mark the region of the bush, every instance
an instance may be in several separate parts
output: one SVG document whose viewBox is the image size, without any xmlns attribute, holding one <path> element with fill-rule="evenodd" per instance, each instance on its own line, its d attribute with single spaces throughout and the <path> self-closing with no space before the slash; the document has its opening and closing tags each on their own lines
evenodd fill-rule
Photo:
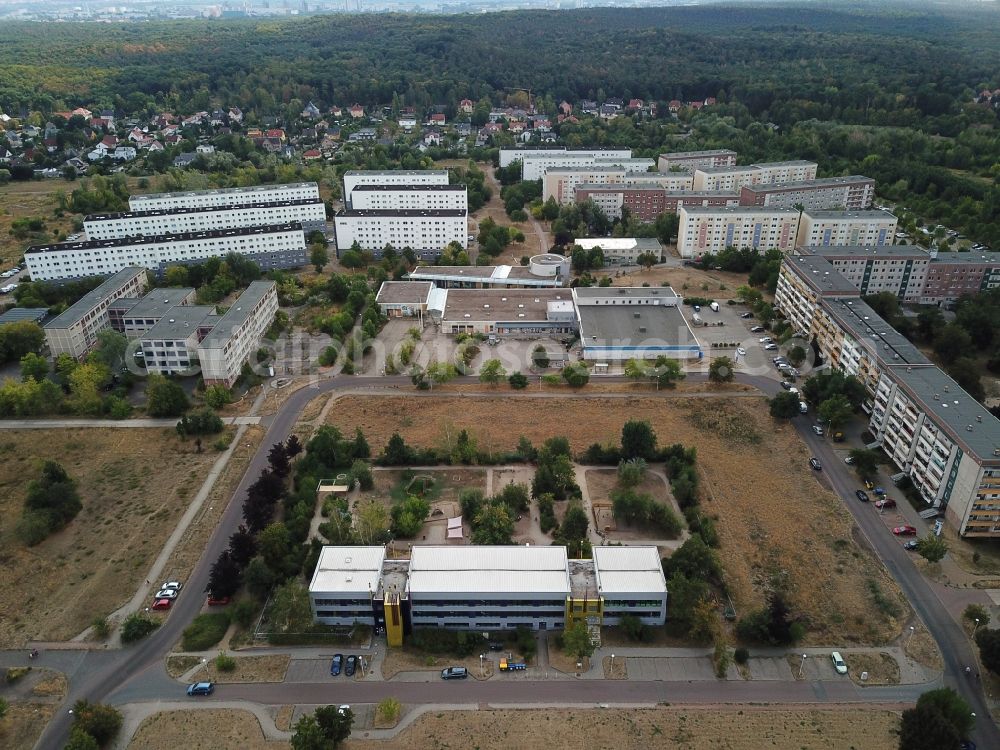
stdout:
<svg viewBox="0 0 1000 750">
<path fill-rule="evenodd" d="M 97 617 L 91 622 L 91 627 L 95 637 L 101 640 L 106 639 L 110 634 L 111 630 L 111 626 L 107 618 L 103 617 Z"/>
<path fill-rule="evenodd" d="M 239 600 L 233 604 L 230 612 L 232 620 L 244 628 L 249 628 L 252 624 L 258 612 L 258 606 L 250 599 L 243 599 Z"/>
<path fill-rule="evenodd" d="M 733 657 L 735 662 L 740 665 L 744 665 L 748 663 L 749 657 L 749 650 L 745 647 L 740 647 L 735 650 Z"/>
<path fill-rule="evenodd" d="M 233 657 L 222 652 L 220 652 L 214 660 L 216 668 L 221 672 L 233 672 L 236 668 L 236 659 Z"/>
<path fill-rule="evenodd" d="M 387 697 L 378 703 L 376 709 L 376 716 L 377 720 L 387 723 L 394 723 L 398 721 L 402 708 L 401 702 L 393 697 Z"/>
<path fill-rule="evenodd" d="M 963 612 L 963 618 L 969 623 L 975 625 L 980 628 L 984 628 L 988 626 L 991 618 L 988 610 L 980 604 L 969 604 Z M 978 619 L 978 625 L 976 622 Z"/>
<path fill-rule="evenodd" d="M 79 729 L 94 738 L 98 745 L 104 745 L 110 742 L 121 728 L 123 718 L 121 713 L 112 706 L 82 700 L 78 700 L 74 705 L 73 711 L 74 717 L 74 729 Z"/>
<path fill-rule="evenodd" d="M 159 627 L 159 622 L 151 619 L 137 612 L 128 615 L 122 623 L 120 631 L 120 637 L 123 644 L 128 644 L 140 640 L 152 632 Z"/>
<path fill-rule="evenodd" d="M 31 671 L 31 667 L 10 667 L 6 670 L 5 679 L 8 684 L 11 684 L 19 680 Z"/>
<path fill-rule="evenodd" d="M 221 613 L 208 613 L 198 615 L 184 630 L 182 636 L 182 650 L 187 651 L 203 651 L 219 643 L 225 635 L 230 622 L 229 613 L 223 612 Z"/>
</svg>

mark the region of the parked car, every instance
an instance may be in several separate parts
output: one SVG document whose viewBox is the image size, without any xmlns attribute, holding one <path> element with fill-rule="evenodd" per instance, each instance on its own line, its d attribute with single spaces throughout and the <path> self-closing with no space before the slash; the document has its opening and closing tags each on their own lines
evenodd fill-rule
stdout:
<svg viewBox="0 0 1000 750">
<path fill-rule="evenodd" d="M 211 695 L 214 691 L 214 682 L 198 682 L 190 685 L 187 689 L 187 694 L 190 696 L 204 696 Z"/>
<path fill-rule="evenodd" d="M 753 313 L 749 312 L 745 312 L 740 314 L 740 318 L 745 319 L 750 319 L 753 317 Z"/>
<path fill-rule="evenodd" d="M 857 490 L 855 494 L 858 499 L 862 502 L 869 502 L 869 497 L 865 491 L 861 490 Z"/>
<path fill-rule="evenodd" d="M 354 675 L 356 671 L 357 663 L 357 655 L 349 655 L 346 660 L 344 669 L 345 675 L 349 677 Z"/>
<path fill-rule="evenodd" d="M 895 500 L 887 497 L 883 497 L 883 498 L 875 502 L 875 507 L 879 509 L 884 509 L 895 508 L 897 504 Z"/>
<path fill-rule="evenodd" d="M 852 465 L 856 462 L 853 456 L 848 455 L 844 460 L 844 463 L 848 465 Z"/>
<path fill-rule="evenodd" d="M 331 662 L 330 672 L 332 676 L 336 676 L 340 675 L 342 669 L 343 661 L 343 655 L 338 653 L 339 654 L 335 654 Z"/>
<path fill-rule="evenodd" d="M 917 530 L 915 527 L 908 525 L 903 525 L 892 528 L 892 534 L 899 536 L 914 536 L 917 534 Z"/>
<path fill-rule="evenodd" d="M 159 599 L 175 599 L 178 595 L 177 590 L 173 589 L 162 589 L 155 594 L 154 598 Z"/>
<path fill-rule="evenodd" d="M 831 654 L 831 659 L 833 663 L 834 667 L 838 674 L 847 674 L 848 670 L 846 663 L 839 652 L 833 651 Z"/>
<path fill-rule="evenodd" d="M 766 343 L 763 348 L 767 351 L 774 351 L 778 350 L 778 346 L 776 344 L 772 343 Z"/>
<path fill-rule="evenodd" d="M 160 588 L 164 590 L 174 590 L 179 591 L 183 586 L 182 582 L 176 581 L 169 581 L 162 584 Z"/>
<path fill-rule="evenodd" d="M 818 436 L 824 436 L 824 431 L 822 425 L 812 425 L 812 431 Z"/>
<path fill-rule="evenodd" d="M 207 600 L 207 606 L 222 606 L 227 605 L 231 602 L 231 597 L 221 597 L 215 598 L 210 596 Z"/>
<path fill-rule="evenodd" d="M 874 488 L 874 483 L 867 479 L 864 482 L 865 488 L 869 490 L 873 490 Z"/>
<path fill-rule="evenodd" d="M 874 494 L 880 496 L 884 496 L 886 493 L 885 489 L 880 486 L 876 486 L 873 491 L 874 491 Z"/>
<path fill-rule="evenodd" d="M 758 325 L 750 328 L 750 332 L 755 333 L 760 333 L 764 331 L 766 329 L 762 326 Z"/>
<path fill-rule="evenodd" d="M 499 641 L 490 641 L 488 645 L 490 651 L 504 651 L 504 644 Z"/>
<path fill-rule="evenodd" d="M 820 461 L 814 457 L 810 457 L 809 462 L 811 468 L 818 471 L 822 470 L 822 466 Z"/>
<path fill-rule="evenodd" d="M 804 414 L 808 413 L 808 404 L 804 401 L 799 401 L 799 410 L 800 414 Z"/>
<path fill-rule="evenodd" d="M 788 381 L 781 381 L 780 385 L 783 389 L 788 390 L 792 387 L 792 383 Z"/>
<path fill-rule="evenodd" d="M 739 356 L 746 356 L 746 351 L 745 349 L 741 347 L 737 347 L 736 351 Z"/>
<path fill-rule="evenodd" d="M 844 442 L 845 438 L 844 432 L 839 431 L 835 431 L 837 432 L 832 433 L 832 438 L 833 442 Z"/>
<path fill-rule="evenodd" d="M 154 610 L 165 610 L 169 609 L 172 603 L 171 599 L 164 598 L 160 598 L 155 600 L 151 608 Z"/>
<path fill-rule="evenodd" d="M 467 669 L 463 667 L 449 667 L 442 670 L 441 675 L 442 679 L 448 680 L 455 679 L 466 679 L 468 675 Z"/>
<path fill-rule="evenodd" d="M 759 343 L 765 344 L 774 342 L 773 341 L 773 339 L 769 336 L 764 336 L 759 339 Z"/>
<path fill-rule="evenodd" d="M 0 293 L 6 294 L 12 292 L 17 288 L 17 284 L 11 284 L 0 287 Z"/>
<path fill-rule="evenodd" d="M 910 551 L 916 550 L 918 544 L 918 540 L 907 540 L 903 545 L 903 549 Z"/>
</svg>

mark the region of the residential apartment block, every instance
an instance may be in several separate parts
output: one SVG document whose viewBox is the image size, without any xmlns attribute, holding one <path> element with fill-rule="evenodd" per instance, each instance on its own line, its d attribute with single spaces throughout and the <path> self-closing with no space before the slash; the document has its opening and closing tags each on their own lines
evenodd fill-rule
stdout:
<svg viewBox="0 0 1000 750">
<path fill-rule="evenodd" d="M 596 152 L 587 152 L 569 151 L 557 156 L 547 155 L 541 156 L 526 152 L 522 159 L 522 180 L 528 181 L 542 179 L 547 170 L 574 167 L 617 167 L 622 168 L 629 172 L 641 173 L 655 168 L 655 161 L 651 159 L 632 158 L 630 151 L 626 151 L 620 156 L 613 156 Z"/>
<path fill-rule="evenodd" d="M 352 170 L 344 173 L 344 188 L 343 195 L 346 207 L 354 207 L 351 202 L 354 189 L 360 185 L 403 186 L 430 185 L 445 186 L 449 184 L 448 170 Z"/>
<path fill-rule="evenodd" d="M 210 257 L 221 256 L 234 252 L 253 260 L 264 270 L 298 267 L 306 263 L 306 247 L 304 233 L 299 223 L 157 236 L 134 237 L 32 246 L 25 251 L 25 261 L 34 280 L 70 279 L 115 273 L 130 266 L 142 266 L 160 273 L 167 265 L 196 263 Z"/>
<path fill-rule="evenodd" d="M 88 215 L 84 221 L 84 229 L 89 240 L 99 240 L 141 236 L 158 236 L 282 224 L 294 222 L 301 224 L 305 232 L 324 229 L 327 213 L 324 203 L 317 199 L 298 200 L 209 207 L 166 209 Z"/>
<path fill-rule="evenodd" d="M 625 614 L 637 617 L 646 625 L 662 625 L 666 617 L 667 597 L 666 584 L 655 546 L 601 547 L 590 560 L 569 560 L 565 546 L 431 546 L 413 545 L 409 560 L 387 560 L 384 547 L 323 547 L 309 586 L 309 595 L 315 621 L 333 625 L 364 624 L 385 630 L 389 646 L 398 647 L 414 628 L 446 628 L 486 632 L 518 628 L 559 629 L 578 619 L 587 622 L 598 639 L 601 625 L 617 625 Z"/>
<path fill-rule="evenodd" d="M 220 320 L 214 306 L 185 305 L 172 308 L 140 336 L 140 344 L 147 372 L 165 375 L 194 375 L 200 363 L 199 345 L 211 332 Z"/>
<path fill-rule="evenodd" d="M 468 210 L 468 191 L 466 185 L 379 185 L 361 184 L 354 187 L 351 193 L 351 208 L 357 210 L 389 210 L 393 209 L 412 210 Z"/>
<path fill-rule="evenodd" d="M 274 281 L 254 281 L 225 313 L 217 320 L 209 333 L 201 339 L 197 351 L 205 385 L 220 384 L 231 387 L 239 377 L 243 366 L 255 353 L 264 334 L 270 326 L 278 310 L 277 286 Z"/>
<path fill-rule="evenodd" d="M 692 174 L 697 170 L 724 167 L 731 167 L 736 165 L 737 152 L 730 150 L 723 149 L 719 150 L 711 150 L 663 153 L 658 157 L 658 171 L 664 173 L 677 169 Z"/>
<path fill-rule="evenodd" d="M 762 250 L 777 248 L 787 251 L 794 247 L 799 218 L 798 210 L 748 207 L 691 207 L 683 206 L 679 208 L 679 223 L 677 247 L 682 258 L 694 258 L 706 253 L 717 253 L 729 246 Z"/>
<path fill-rule="evenodd" d="M 794 160 L 781 162 L 764 163 L 742 166 L 729 166 L 700 168 L 695 171 L 693 177 L 693 189 L 700 191 L 720 191 L 737 192 L 744 186 L 755 184 L 812 180 L 816 178 L 817 164 L 809 161 Z"/>
<path fill-rule="evenodd" d="M 320 200 L 318 184 L 314 182 L 297 183 L 244 187 L 168 193 L 137 195 L 130 197 L 129 206 L 131 211 L 171 210 L 175 209 L 232 206 L 237 206 L 255 203 L 269 203 L 287 201 Z"/>
<path fill-rule="evenodd" d="M 378 257 L 387 244 L 397 249 L 411 248 L 420 258 L 434 260 L 448 244 L 455 242 L 465 249 L 468 244 L 467 210 L 368 210 L 344 209 L 336 216 L 335 221 L 338 256 L 357 242 L 361 249 L 370 251 Z"/>
<path fill-rule="evenodd" d="M 799 223 L 797 238 L 797 245 L 830 246 L 842 245 L 847 246 L 881 246 L 893 244 L 898 221 L 894 215 L 886 211 L 877 210 L 861 211 L 837 211 L 815 210 L 804 212 Z"/>
<path fill-rule="evenodd" d="M 575 197 L 577 202 L 592 201 L 610 218 L 617 219 L 623 217 L 622 209 L 627 208 L 632 217 L 644 222 L 653 222 L 661 214 L 665 212 L 677 213 L 680 207 L 731 207 L 739 205 L 739 197 L 736 193 L 716 192 L 674 191 L 658 187 L 639 186 L 631 181 L 621 185 L 606 185 L 584 184 L 576 186 Z"/>
<path fill-rule="evenodd" d="M 504 168 L 509 166 L 516 161 L 522 162 L 526 159 L 550 158 L 557 160 L 567 155 L 586 156 L 593 158 L 603 158 L 618 159 L 631 157 L 631 149 L 584 149 L 570 150 L 565 147 L 537 149 L 499 149 L 498 166 Z"/>
<path fill-rule="evenodd" d="M 948 306 L 954 304 L 962 295 L 973 295 L 1000 286 L 1000 252 L 974 252 L 966 253 L 938 252 L 932 249 L 930 262 L 919 301 L 925 304 L 941 304 Z"/>
<path fill-rule="evenodd" d="M 875 189 L 874 179 L 858 175 L 853 176 L 815 179 L 791 182 L 762 183 L 742 186 L 740 190 L 740 205 L 782 208 L 795 208 L 802 206 L 806 210 L 816 210 L 829 209 L 859 211 L 869 209 L 874 199 Z"/>
<path fill-rule="evenodd" d="M 691 176 L 681 173 L 666 173 L 631 172 L 623 167 L 598 167 L 579 167 L 552 169 L 546 171 L 543 180 L 543 200 L 553 197 L 557 203 L 564 204 L 583 201 L 588 198 L 577 195 L 582 188 L 619 188 L 623 190 L 645 191 L 656 190 L 667 192 L 685 192 L 690 190 L 692 182 Z M 620 216 L 621 202 L 617 202 L 617 216 Z"/>
<path fill-rule="evenodd" d="M 65 353 L 77 359 L 81 358 L 97 344 L 97 333 L 109 326 L 109 308 L 120 298 L 139 298 L 147 288 L 147 273 L 144 267 L 130 266 L 117 272 L 60 314 L 43 326 L 49 350 L 53 358 Z"/>
<path fill-rule="evenodd" d="M 896 466 L 911 479 L 930 509 L 938 509 L 962 536 L 1000 538 L 1000 422 L 860 299 L 855 286 L 820 255 L 803 254 L 788 257 L 783 261 L 774 304 L 797 329 L 810 335 L 827 363 L 859 378 L 870 395 L 863 408 L 869 415 L 869 430 Z"/>
</svg>

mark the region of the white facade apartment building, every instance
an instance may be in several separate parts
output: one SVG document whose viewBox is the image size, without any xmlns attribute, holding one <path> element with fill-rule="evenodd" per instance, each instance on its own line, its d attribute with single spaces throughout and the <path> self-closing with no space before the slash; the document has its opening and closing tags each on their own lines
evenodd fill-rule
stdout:
<svg viewBox="0 0 1000 750">
<path fill-rule="evenodd" d="M 405 186 L 387 185 L 356 185 L 351 193 L 351 207 L 356 210 L 388 210 L 392 209 L 415 210 L 468 210 L 468 191 L 466 185 L 409 185 Z"/>
<path fill-rule="evenodd" d="M 693 176 L 687 173 L 671 172 L 657 172 L 655 173 L 635 173 L 629 174 L 626 181 L 628 186 L 636 188 L 656 187 L 671 192 L 685 192 L 693 190 Z"/>
<path fill-rule="evenodd" d="M 45 324 L 44 330 L 48 347 L 53 358 L 65 353 L 77 359 L 81 358 L 97 344 L 97 333 L 109 326 L 109 309 L 115 301 L 124 298 L 139 298 L 147 287 L 147 273 L 144 267 L 131 266 L 120 270 L 96 288 L 88 293 L 62 313 Z"/>
<path fill-rule="evenodd" d="M 558 204 L 567 205 L 574 202 L 576 187 L 583 184 L 608 185 L 623 185 L 626 181 L 627 174 L 624 168 L 608 166 L 597 167 L 593 166 L 584 167 L 564 167 L 548 169 L 542 178 L 542 198 L 544 203 L 551 196 Z"/>
<path fill-rule="evenodd" d="M 564 147 L 544 149 L 499 149 L 499 167 L 504 168 L 509 166 L 516 161 L 523 161 L 527 158 L 543 158 L 550 157 L 557 159 L 567 154 L 586 155 L 593 157 L 622 158 L 631 158 L 631 149 L 579 149 L 571 151 Z"/>
<path fill-rule="evenodd" d="M 344 173 L 344 190 L 343 195 L 346 206 L 352 206 L 352 195 L 355 188 L 360 185 L 402 186 L 423 185 L 430 185 L 445 186 L 449 184 L 448 170 L 352 170 Z"/>
<path fill-rule="evenodd" d="M 199 364 L 198 345 L 212 330 L 220 319 L 213 306 L 184 305 L 171 309 L 139 337 L 145 367 L 148 372 L 166 375 L 190 375 L 195 373 Z"/>
<path fill-rule="evenodd" d="M 462 248 L 467 248 L 468 242 L 467 210 L 362 210 L 346 209 L 337 214 L 335 221 L 338 255 L 352 247 L 356 241 L 361 249 L 371 251 L 378 257 L 387 244 L 399 250 L 408 247 L 424 259 L 434 259 L 452 242 L 458 243 Z"/>
<path fill-rule="evenodd" d="M 319 200 L 319 188 L 316 182 L 295 183 L 167 193 L 130 196 L 129 205 L 131 211 L 168 210 L 182 208 L 194 208 L 244 205 L 250 203 L 267 203 L 284 201 Z"/>
<path fill-rule="evenodd" d="M 814 340 L 826 362 L 862 380 L 871 397 L 863 407 L 870 416 L 869 429 L 900 471 L 908 475 L 929 507 L 940 510 L 963 536 L 1000 537 L 1000 422 L 859 298 L 857 288 L 824 259 L 814 255 L 791 256 L 783 262 L 774 303 L 796 328 Z"/>
<path fill-rule="evenodd" d="M 765 250 L 776 248 L 787 251 L 794 247 L 799 215 L 797 210 L 744 207 L 693 207 L 681 206 L 679 210 L 678 251 L 682 258 L 694 258 L 706 253 L 717 253 L 729 246 Z"/>
<path fill-rule="evenodd" d="M 795 208 L 801 205 L 806 210 L 816 210 L 829 209 L 858 211 L 869 209 L 874 199 L 875 191 L 875 180 L 858 174 L 845 177 L 824 178 L 792 182 L 763 183 L 743 186 L 740 191 L 740 204 L 747 206 L 760 206 L 782 208 Z"/>
<path fill-rule="evenodd" d="M 168 265 L 193 263 L 234 252 L 249 258 L 266 270 L 297 267 L 306 264 L 306 248 L 304 232 L 299 223 L 160 236 L 138 237 L 55 244 L 29 247 L 25 252 L 25 261 L 34 280 L 70 279 L 115 273 L 130 266 L 141 266 L 158 272 Z"/>
<path fill-rule="evenodd" d="M 256 351 L 263 336 L 272 322 L 278 310 L 277 286 L 274 281 L 254 281 L 216 323 L 209 334 L 202 339 L 198 346 L 198 356 L 205 385 L 220 384 L 231 387 L 239 377 L 242 367 Z"/>
<path fill-rule="evenodd" d="M 276 225 L 294 222 L 302 224 L 304 232 L 323 228 L 326 220 L 326 208 L 322 201 L 315 199 L 222 206 L 127 212 L 87 215 L 83 225 L 89 240 L 98 240 L 140 236 L 155 236 L 221 230 L 266 225 Z"/>
<path fill-rule="evenodd" d="M 817 170 L 817 163 L 801 160 L 765 163 L 742 166 L 716 167 L 695 170 L 693 189 L 699 191 L 721 191 L 738 192 L 742 187 L 755 184 L 812 180 L 816 178 Z"/>
<path fill-rule="evenodd" d="M 677 168 L 692 175 L 696 170 L 736 166 L 737 152 L 725 149 L 715 150 L 692 151 L 686 152 L 675 152 L 660 154 L 658 160 L 658 172 L 665 173 Z"/>
<path fill-rule="evenodd" d="M 632 158 L 630 150 L 625 156 L 596 155 L 592 152 L 566 152 L 559 156 L 548 156 L 526 155 L 522 162 L 522 180 L 528 181 L 542 179 L 547 170 L 571 167 L 592 167 L 599 166 L 624 168 L 627 172 L 646 172 L 655 167 L 655 161 L 651 159 Z"/>
<path fill-rule="evenodd" d="M 898 221 L 894 215 L 886 211 L 877 210 L 861 211 L 819 211 L 804 211 L 798 225 L 797 244 L 803 246 L 884 246 L 893 244 Z"/>
<path fill-rule="evenodd" d="M 588 251 L 597 247 L 601 248 L 606 265 L 636 265 L 641 254 L 648 253 L 654 255 L 658 263 L 663 254 L 662 246 L 656 238 L 624 238 L 604 237 L 602 238 L 579 238 L 574 240 L 573 245 Z"/>
</svg>

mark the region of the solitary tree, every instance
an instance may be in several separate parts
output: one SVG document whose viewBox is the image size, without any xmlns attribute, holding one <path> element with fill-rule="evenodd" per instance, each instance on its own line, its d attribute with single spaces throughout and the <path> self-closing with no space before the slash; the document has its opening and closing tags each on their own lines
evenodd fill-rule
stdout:
<svg viewBox="0 0 1000 750">
<path fill-rule="evenodd" d="M 480 382 L 494 386 L 498 385 L 503 379 L 507 377 L 507 373 L 500 360 L 496 358 L 485 361 L 480 369 L 479 378 Z"/>
<path fill-rule="evenodd" d="M 795 367 L 797 367 L 803 363 L 806 359 L 807 353 L 804 347 L 800 345 L 795 345 L 788 351 L 788 361 Z"/>
<path fill-rule="evenodd" d="M 734 378 L 734 366 L 732 360 L 728 357 L 723 356 L 715 358 L 711 361 L 709 372 L 709 379 L 713 382 L 731 382 Z"/>
<path fill-rule="evenodd" d="M 648 421 L 630 420 L 622 426 L 621 441 L 621 452 L 624 459 L 628 460 L 638 458 L 650 460 L 655 456 L 656 451 L 657 437 Z"/>
<path fill-rule="evenodd" d="M 871 479 L 876 475 L 881 459 L 881 453 L 877 451 L 866 449 L 852 449 L 848 455 L 856 472 L 861 479 Z"/>
<path fill-rule="evenodd" d="M 1000 630 L 992 629 L 985 627 L 979 627 L 976 631 L 975 639 L 978 646 L 981 660 L 983 664 L 987 669 L 996 674 L 1000 674 Z"/>
<path fill-rule="evenodd" d="M 832 430 L 840 426 L 847 422 L 853 414 L 853 407 L 846 397 L 840 395 L 836 395 L 820 403 L 817 409 L 817 412 L 821 420 L 829 423 Z"/>
<path fill-rule="evenodd" d="M 562 636 L 563 648 L 566 652 L 579 660 L 585 657 L 589 657 L 593 655 L 595 647 L 591 639 L 587 624 L 578 620 L 573 624 L 565 628 Z"/>
<path fill-rule="evenodd" d="M 940 561 L 944 557 L 948 550 L 948 546 L 944 539 L 932 533 L 929 533 L 917 542 L 916 551 L 930 563 L 935 563 Z"/>
<path fill-rule="evenodd" d="M 918 699 L 916 706 L 903 712 L 900 733 L 900 748 L 921 750 L 941 750 L 945 748 L 958 749 L 959 743 L 972 727 L 974 720 L 968 703 L 951 688 L 940 688 L 923 693 Z"/>
<path fill-rule="evenodd" d="M 528 379 L 522 372 L 515 372 L 508 377 L 508 382 L 512 389 L 518 390 L 526 388 L 528 384 Z"/>
<path fill-rule="evenodd" d="M 310 263 L 314 266 L 317 273 L 322 272 L 323 268 L 328 264 L 329 260 L 328 251 L 321 243 L 314 243 L 310 249 Z"/>
<path fill-rule="evenodd" d="M 587 367 L 582 363 L 576 363 L 565 366 L 561 374 L 568 385 L 574 388 L 580 388 L 587 384 L 590 376 Z"/>
<path fill-rule="evenodd" d="M 658 262 L 658 258 L 654 253 L 646 252 L 638 255 L 636 259 L 638 264 L 649 270 L 652 266 Z"/>
</svg>

